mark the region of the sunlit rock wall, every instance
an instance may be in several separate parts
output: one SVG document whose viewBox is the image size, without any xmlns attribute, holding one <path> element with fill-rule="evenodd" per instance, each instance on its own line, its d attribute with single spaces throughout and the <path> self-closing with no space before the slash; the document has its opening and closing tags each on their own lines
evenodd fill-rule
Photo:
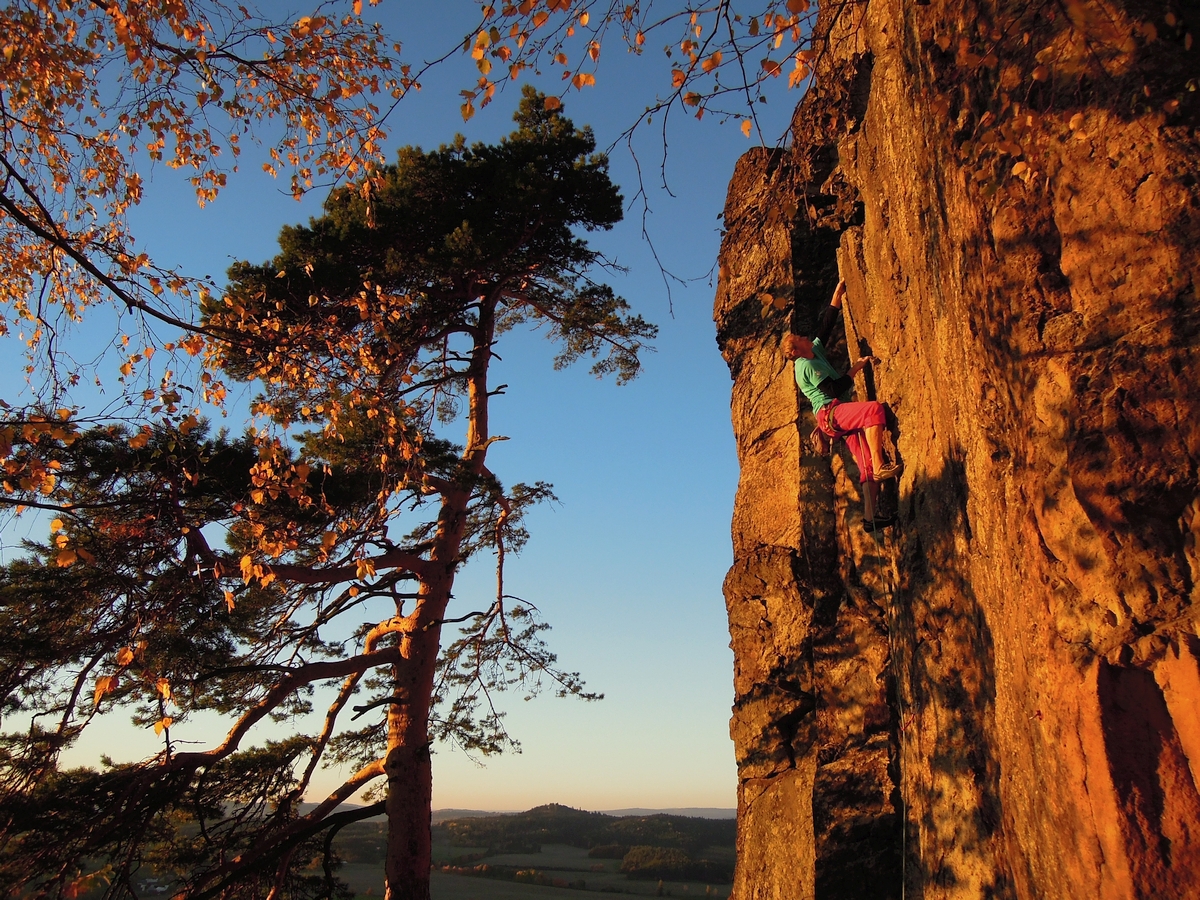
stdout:
<svg viewBox="0 0 1200 900">
<path fill-rule="evenodd" d="M 737 900 L 900 897 L 941 898 L 1200 898 L 1200 641 L 1197 637 L 1200 513 L 1200 303 L 1200 142 L 1196 130 L 1200 52 L 1185 35 L 1200 31 L 1198 5 L 1070 1 L 1044 5 L 868 0 L 822 13 L 830 39 L 819 82 L 797 109 L 791 149 L 746 153 L 730 182 L 715 313 L 719 345 L 733 376 L 732 416 L 742 471 L 733 522 L 734 563 L 725 585 L 735 663 L 736 700 L 731 723 L 740 775 Z M 844 319 L 848 346 L 884 358 L 857 393 L 887 402 L 896 415 L 891 444 L 906 470 L 883 500 L 901 522 L 879 539 L 863 533 L 857 476 L 849 456 L 818 459 L 804 445 L 812 418 L 777 344 L 787 330 L 806 331 L 841 273 L 850 288 Z"/>
</svg>

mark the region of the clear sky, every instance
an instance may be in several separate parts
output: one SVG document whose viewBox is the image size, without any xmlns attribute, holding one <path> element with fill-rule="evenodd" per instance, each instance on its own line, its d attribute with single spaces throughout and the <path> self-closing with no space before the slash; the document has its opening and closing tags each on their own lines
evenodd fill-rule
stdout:
<svg viewBox="0 0 1200 900">
<path fill-rule="evenodd" d="M 661 189 L 658 170 L 664 145 L 658 122 L 638 136 L 640 162 L 651 189 L 648 228 L 666 268 L 696 281 L 673 288 L 673 311 L 659 270 L 641 234 L 640 208 L 634 206 L 615 230 L 592 237 L 593 244 L 631 271 L 609 282 L 662 331 L 641 378 L 623 388 L 591 378 L 585 365 L 554 373 L 551 344 L 531 334 L 506 335 L 497 380 L 511 386 L 493 405 L 492 428 L 512 439 L 492 447 L 488 464 L 504 482 L 551 481 L 562 503 L 534 511 L 529 522 L 533 540 L 507 568 L 508 590 L 537 605 L 553 629 L 546 638 L 566 669 L 580 672 L 604 701 L 509 698 L 508 724 L 524 752 L 488 760 L 483 768 L 451 747 L 439 747 L 435 756 L 434 808 L 521 809 L 552 801 L 590 809 L 633 807 L 730 807 L 735 805 L 735 768 L 727 728 L 732 696 L 732 662 L 720 585 L 731 562 L 729 523 L 738 470 L 729 422 L 729 375 L 716 349 L 711 313 L 724 195 L 735 161 L 751 144 L 737 126 L 675 116 L 665 166 L 674 198 Z M 214 204 L 198 211 L 188 186 L 166 168 L 155 171 L 134 221 L 135 233 L 155 260 L 222 281 L 233 259 L 265 260 L 274 254 L 279 227 L 319 213 L 319 196 L 297 204 L 259 170 L 254 148 L 247 148 L 243 170 Z M 389 119 L 389 153 L 407 143 L 431 148 L 462 131 L 469 140 L 493 140 L 510 131 L 519 91 L 511 88 L 464 125 L 457 92 L 476 78 L 471 59 L 460 56 L 425 79 L 423 91 L 406 97 Z M 565 95 L 565 111 L 577 124 L 591 124 L 603 148 L 671 83 L 661 45 L 638 60 L 615 41 L 603 48 L 595 87 Z M 459 42 L 477 19 L 478 3 L 385 0 L 363 15 L 378 17 L 408 62 L 440 55 Z M 126 760 L 155 752 L 153 735 L 135 736 L 107 727 L 90 735 L 71 757 L 81 763 L 103 753 Z M 489 605 L 493 574 L 486 559 L 460 575 L 450 616 Z M 771 144 L 781 135 L 798 96 L 779 83 L 762 112 Z M 637 190 L 633 161 L 624 146 L 613 150 L 611 174 L 628 198 Z M 10 525 L 2 543 L 11 549 L 29 526 Z M 561 89 L 557 73 L 532 82 L 550 93 Z M 10 400 L 20 387 L 9 374 L 2 396 Z M 265 0 L 264 9 L 294 9 Z"/>
</svg>

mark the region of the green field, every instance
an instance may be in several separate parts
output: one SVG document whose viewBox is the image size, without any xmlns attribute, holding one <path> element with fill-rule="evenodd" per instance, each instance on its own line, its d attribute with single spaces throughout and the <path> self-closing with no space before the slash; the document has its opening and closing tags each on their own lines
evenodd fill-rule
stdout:
<svg viewBox="0 0 1200 900">
<path fill-rule="evenodd" d="M 729 880 L 735 861 L 735 822 L 664 815 L 613 817 L 551 804 L 518 814 L 450 820 L 433 825 L 433 854 L 432 893 L 434 900 L 549 900 L 562 897 L 580 900 L 583 893 L 696 898 L 727 898 L 730 892 Z M 382 885 L 385 826 L 380 819 L 348 825 L 334 843 L 344 863 L 338 875 L 360 898 L 379 897 Z M 676 860 L 673 866 L 662 867 L 669 858 Z M 641 853 L 642 863 L 631 862 Z M 654 866 L 648 872 L 638 865 Z"/>
<path fill-rule="evenodd" d="M 521 883 L 497 879 L 449 874 L 435 870 L 432 874 L 431 885 L 433 900 L 559 900 L 581 900 L 581 893 L 595 893 L 658 896 L 659 882 L 631 880 L 619 872 L 621 860 L 600 860 L 589 858 L 586 850 L 562 845 L 545 845 L 540 853 L 504 854 L 482 859 L 480 863 L 526 867 L 544 874 L 547 878 L 570 882 L 586 881 L 586 890 Z M 381 864 L 347 863 L 338 871 L 338 877 L 349 885 L 360 899 L 381 896 L 383 873 Z M 679 898 L 729 897 L 730 885 L 706 885 L 702 883 L 662 882 L 663 895 Z"/>
</svg>

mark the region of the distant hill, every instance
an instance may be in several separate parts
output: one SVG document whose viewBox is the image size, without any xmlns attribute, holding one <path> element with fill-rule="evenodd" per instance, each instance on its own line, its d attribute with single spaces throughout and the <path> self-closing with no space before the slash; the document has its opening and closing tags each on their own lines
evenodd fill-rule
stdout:
<svg viewBox="0 0 1200 900">
<path fill-rule="evenodd" d="M 736 819 L 737 808 L 699 808 L 668 808 L 662 809 L 632 808 L 597 811 L 603 814 L 615 817 L 665 815 L 711 819 Z"/>
<path fill-rule="evenodd" d="M 447 808 L 432 811 L 432 824 L 436 825 L 448 820 L 455 819 L 478 818 L 518 814 L 520 810 L 500 810 L 490 811 Z"/>
<path fill-rule="evenodd" d="M 486 816 L 469 816 L 445 819 L 434 825 L 434 838 L 461 847 L 488 847 L 490 853 L 512 853 L 537 852 L 543 844 L 564 844 L 580 848 L 648 846 L 680 849 L 692 854 L 712 846 L 733 846 L 736 838 L 736 821 L 731 818 L 713 818 L 659 813 L 619 816 L 575 809 L 557 804 L 548 804 L 521 813 Z"/>
<path fill-rule="evenodd" d="M 668 808 L 664 809 L 634 808 L 594 811 L 595 814 L 617 818 L 626 817 L 637 817 L 641 818 L 660 815 L 719 820 L 731 820 L 736 818 L 736 808 L 698 808 Z M 432 824 L 436 826 L 444 822 L 457 819 L 467 819 L 522 815 L 522 810 L 482 810 L 446 808 L 432 811 Z M 298 811 L 305 815 L 317 806 L 313 803 L 301 803 Z M 342 809 L 355 809 L 359 804 L 343 804 Z"/>
</svg>

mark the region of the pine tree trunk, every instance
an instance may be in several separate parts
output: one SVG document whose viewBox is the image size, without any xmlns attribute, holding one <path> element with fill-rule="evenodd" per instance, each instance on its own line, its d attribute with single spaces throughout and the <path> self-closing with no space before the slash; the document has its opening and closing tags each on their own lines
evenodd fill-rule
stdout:
<svg viewBox="0 0 1200 900">
<path fill-rule="evenodd" d="M 389 752 L 386 766 L 388 781 L 388 796 L 386 802 L 388 829 L 385 869 L 386 885 L 385 900 L 430 900 L 431 838 L 430 827 L 432 778 L 430 750 L 426 742 L 418 747 L 397 747 Z"/>
<path fill-rule="evenodd" d="M 440 628 L 433 628 L 405 640 L 411 643 L 405 662 L 396 668 L 395 700 L 388 714 L 388 751 L 385 763 L 387 790 L 385 805 L 388 827 L 385 862 L 386 900 L 430 900 L 432 774 L 430 741 L 428 731 L 429 703 L 437 654 Z"/>
</svg>

